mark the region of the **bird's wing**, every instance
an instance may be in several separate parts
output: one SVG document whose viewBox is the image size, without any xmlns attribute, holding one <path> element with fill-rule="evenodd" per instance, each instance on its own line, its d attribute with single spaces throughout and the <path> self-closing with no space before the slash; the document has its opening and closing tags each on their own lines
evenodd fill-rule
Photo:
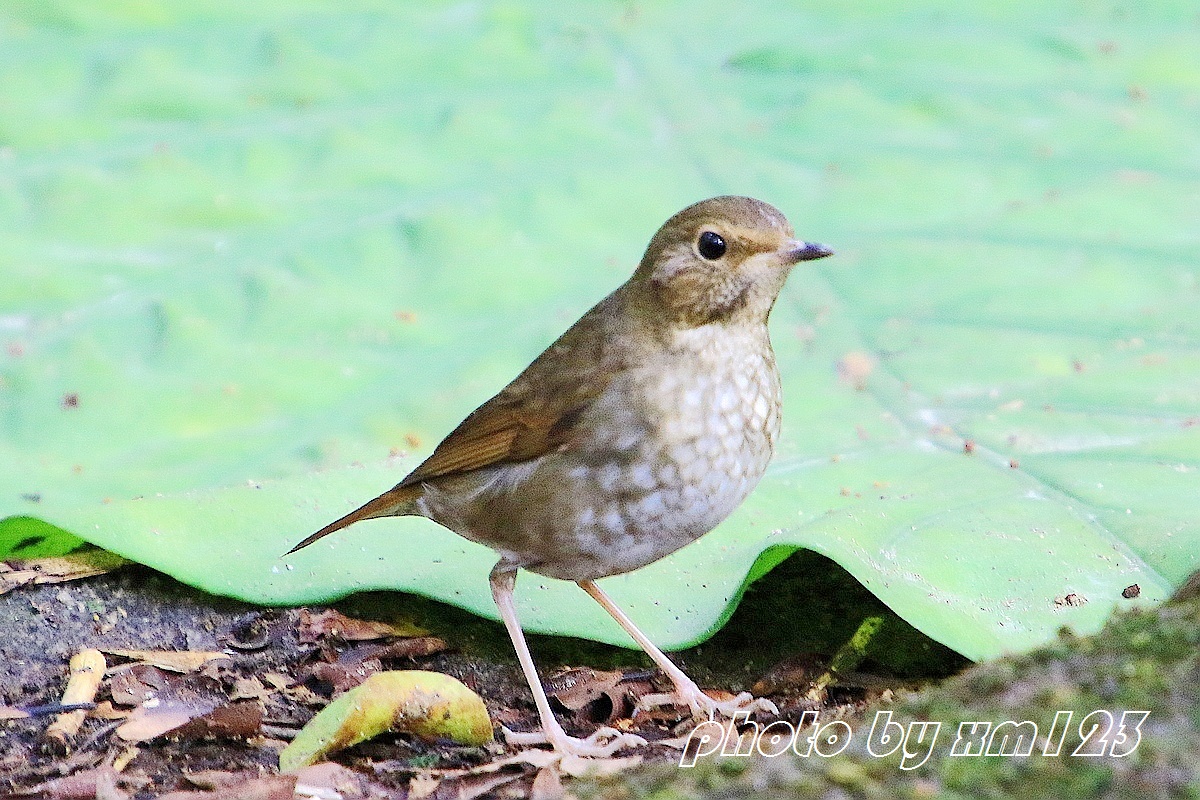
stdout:
<svg viewBox="0 0 1200 800">
<path fill-rule="evenodd" d="M 501 391 L 474 411 L 436 447 L 435 451 L 395 488 L 417 486 L 441 477 L 460 474 L 490 466 L 526 461 L 568 446 L 585 412 L 600 397 L 626 361 L 613 342 L 622 340 L 608 329 L 616 315 L 603 306 L 618 302 L 614 294 L 586 314 Z"/>
<path fill-rule="evenodd" d="M 459 474 L 499 464 L 525 461 L 548 453 L 568 444 L 582 414 L 598 395 L 599 391 L 587 398 L 573 397 L 574 405 L 559 404 L 534 411 L 527 409 L 520 399 L 498 395 L 471 414 L 449 435 L 440 443 L 433 453 L 400 483 L 397 488 L 418 485 L 440 477 Z"/>
<path fill-rule="evenodd" d="M 600 397 L 619 370 L 623 359 L 608 343 L 612 341 L 603 327 L 611 316 L 597 313 L 600 306 L 588 313 L 503 390 L 474 411 L 438 445 L 434 452 L 395 487 L 298 543 L 289 554 L 355 522 L 366 519 L 407 513 L 422 491 L 423 483 L 500 464 L 524 462 L 569 446 L 587 409 Z"/>
</svg>

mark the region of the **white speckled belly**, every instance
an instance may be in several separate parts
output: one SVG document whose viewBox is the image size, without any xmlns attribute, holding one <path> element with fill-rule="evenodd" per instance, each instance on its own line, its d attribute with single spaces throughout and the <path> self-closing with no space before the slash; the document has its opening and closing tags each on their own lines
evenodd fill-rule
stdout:
<svg viewBox="0 0 1200 800">
<path fill-rule="evenodd" d="M 587 412 L 575 445 L 526 463 L 486 469 L 425 491 L 422 512 L 466 537 L 495 547 L 511 562 L 539 573 L 571 580 L 591 579 L 630 571 L 663 557 L 707 533 L 729 515 L 759 482 L 771 457 L 779 429 L 779 380 L 764 328 L 759 331 L 708 330 L 707 326 L 683 332 L 670 369 L 632 370 L 619 376 Z M 460 500 L 485 497 L 487 503 L 467 503 Z"/>
</svg>

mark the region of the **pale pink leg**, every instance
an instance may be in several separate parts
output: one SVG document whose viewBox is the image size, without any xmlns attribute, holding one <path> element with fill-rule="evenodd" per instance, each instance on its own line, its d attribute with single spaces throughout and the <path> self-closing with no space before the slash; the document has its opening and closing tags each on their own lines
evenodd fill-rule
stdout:
<svg viewBox="0 0 1200 800">
<path fill-rule="evenodd" d="M 633 747 L 647 744 L 642 737 L 605 727 L 598 730 L 586 740 L 568 736 L 553 715 L 519 623 L 514 600 L 516 569 L 506 561 L 502 561 L 491 571 L 490 582 L 493 596 L 503 622 L 509 634 L 525 677 L 533 695 L 543 731 L 531 733 L 520 733 L 504 730 L 506 741 L 517 745 L 549 743 L 560 754 L 588 757 L 606 757 L 624 747 Z"/>
<path fill-rule="evenodd" d="M 679 700 L 692 710 L 693 716 L 702 719 L 711 719 L 718 713 L 731 717 L 737 714 L 763 710 L 776 715 L 779 709 L 769 700 L 754 697 L 746 691 L 727 701 L 716 701 L 707 695 L 635 626 L 624 612 L 591 580 L 577 581 L 579 586 L 601 605 L 642 648 L 675 685 L 674 695 L 648 695 L 642 698 L 641 704 L 645 707 L 669 704 Z"/>
</svg>

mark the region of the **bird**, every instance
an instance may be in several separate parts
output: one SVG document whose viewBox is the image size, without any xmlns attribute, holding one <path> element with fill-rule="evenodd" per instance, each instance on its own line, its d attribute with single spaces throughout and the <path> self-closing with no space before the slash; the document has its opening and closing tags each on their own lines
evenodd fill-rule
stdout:
<svg viewBox="0 0 1200 800">
<path fill-rule="evenodd" d="M 699 719 L 774 707 L 745 693 L 721 703 L 708 696 L 636 627 L 595 581 L 635 570 L 690 544 L 717 526 L 746 498 L 764 474 L 780 434 L 781 386 L 767 325 L 772 308 L 795 264 L 832 255 L 826 246 L 798 239 L 784 214 L 764 201 L 742 196 L 718 196 L 692 204 L 669 218 L 655 233 L 631 277 L 582 316 L 505 387 L 471 413 L 409 475 L 392 488 L 299 542 L 288 555 L 352 524 L 381 517 L 420 515 L 499 553 L 489 578 L 492 595 L 536 704 L 541 731 L 505 734 L 511 744 L 548 744 L 560 754 L 597 758 L 646 743 L 640 736 L 605 728 L 584 739 L 569 736 L 553 715 L 520 626 L 513 594 L 519 569 L 575 583 L 602 606 L 673 682 L 672 699 Z"/>
</svg>

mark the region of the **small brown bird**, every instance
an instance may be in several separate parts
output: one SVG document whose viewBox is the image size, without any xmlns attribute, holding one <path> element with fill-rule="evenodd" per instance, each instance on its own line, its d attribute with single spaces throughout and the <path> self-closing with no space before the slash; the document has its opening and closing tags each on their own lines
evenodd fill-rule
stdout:
<svg viewBox="0 0 1200 800">
<path fill-rule="evenodd" d="M 492 593 L 536 702 L 542 726 L 541 734 L 508 734 L 510 741 L 550 743 L 558 752 L 604 756 L 621 747 L 645 743 L 638 737 L 605 728 L 584 741 L 567 735 L 552 714 L 518 621 L 513 596 L 518 569 L 576 582 L 620 624 L 672 680 L 676 697 L 699 718 L 772 705 L 745 694 L 723 704 L 710 699 L 650 641 L 595 583 L 596 579 L 641 568 L 700 538 L 728 516 L 754 488 L 768 466 L 780 428 L 780 383 L 767 328 L 768 315 L 794 264 L 831 255 L 822 245 L 796 240 L 788 220 L 775 207 L 748 197 L 722 196 L 699 202 L 671 217 L 655 234 L 632 278 L 591 309 L 500 392 L 469 415 L 425 461 L 395 487 L 303 540 L 290 553 L 357 521 L 388 516 L 421 515 L 500 553 L 490 577 Z"/>
</svg>

